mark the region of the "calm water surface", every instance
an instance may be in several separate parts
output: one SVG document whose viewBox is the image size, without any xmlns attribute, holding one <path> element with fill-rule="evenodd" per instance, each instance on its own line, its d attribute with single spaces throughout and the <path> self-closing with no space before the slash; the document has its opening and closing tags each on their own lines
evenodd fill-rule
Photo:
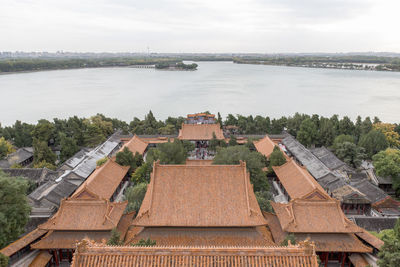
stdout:
<svg viewBox="0 0 400 267">
<path fill-rule="evenodd" d="M 105 68 L 66 70 L 0 75 L 0 89 L 2 101 L 0 103 L 0 122 L 4 125 L 12 124 L 16 119 L 28 122 L 34 122 L 41 118 L 65 118 L 73 115 L 88 116 L 99 113 L 129 121 L 135 116 L 141 118 L 150 110 L 160 119 L 208 110 L 215 113 L 219 111 L 224 118 L 228 113 L 245 115 L 256 114 L 273 117 L 279 117 L 283 115 L 292 115 L 297 111 L 310 114 L 315 113 L 326 116 L 334 114 L 347 115 L 354 119 L 359 114 L 363 116 L 379 116 L 383 121 L 400 122 L 400 73 L 322 69 L 234 64 L 230 62 L 200 62 L 198 71 L 159 71 L 152 69 L 120 68 Z"/>
</svg>

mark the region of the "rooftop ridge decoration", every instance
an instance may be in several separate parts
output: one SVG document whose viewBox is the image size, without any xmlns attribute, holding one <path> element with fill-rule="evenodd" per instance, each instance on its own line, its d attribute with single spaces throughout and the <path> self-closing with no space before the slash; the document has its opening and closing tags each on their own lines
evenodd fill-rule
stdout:
<svg viewBox="0 0 400 267">
<path fill-rule="evenodd" d="M 153 171 L 148 188 L 137 217 L 132 224 L 138 226 L 214 227 L 253 226 L 267 225 L 265 219 L 262 215 L 253 191 L 249 189 L 251 185 L 244 161 L 237 165 L 162 165 L 158 162 L 154 162 Z"/>
<path fill-rule="evenodd" d="M 193 247 L 162 246 L 146 247 L 118 246 L 107 246 L 104 244 L 96 244 L 89 240 L 83 240 L 77 244 L 71 267 L 96 266 L 167 266 L 171 267 L 180 266 L 213 266 L 217 267 L 228 266 L 247 266 L 270 267 L 274 266 L 289 267 L 295 266 L 302 267 L 318 267 L 315 244 L 307 240 L 296 245 L 290 245 L 286 247 L 219 247 L 211 246 L 203 247 L 199 246 Z"/>
</svg>

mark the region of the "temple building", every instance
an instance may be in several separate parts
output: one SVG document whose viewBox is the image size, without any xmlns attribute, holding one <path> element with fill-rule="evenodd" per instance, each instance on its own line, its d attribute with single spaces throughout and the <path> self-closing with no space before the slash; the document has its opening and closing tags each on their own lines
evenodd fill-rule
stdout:
<svg viewBox="0 0 400 267">
<path fill-rule="evenodd" d="M 189 124 L 214 124 L 216 121 L 215 116 L 214 114 L 202 113 L 198 113 L 194 114 L 188 114 L 187 116 L 186 123 Z"/>
<path fill-rule="evenodd" d="M 157 162 L 154 166 L 150 182 L 141 207 L 126 236 L 126 244 L 136 243 L 142 239 L 148 239 L 155 240 L 158 246 L 273 246 L 272 237 L 267 227 L 267 223 L 260 210 L 249 179 L 249 175 L 243 162 L 239 165 L 161 165 Z"/>
</svg>

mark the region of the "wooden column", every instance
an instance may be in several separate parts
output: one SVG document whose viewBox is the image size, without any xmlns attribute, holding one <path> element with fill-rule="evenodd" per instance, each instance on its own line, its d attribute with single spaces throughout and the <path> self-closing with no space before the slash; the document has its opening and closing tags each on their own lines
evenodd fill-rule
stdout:
<svg viewBox="0 0 400 267">
<path fill-rule="evenodd" d="M 343 252 L 342 262 L 341 267 L 344 267 L 345 266 L 345 262 L 347 253 Z"/>
<path fill-rule="evenodd" d="M 325 267 L 327 267 L 329 258 L 329 252 L 327 252 L 325 258 Z"/>
</svg>

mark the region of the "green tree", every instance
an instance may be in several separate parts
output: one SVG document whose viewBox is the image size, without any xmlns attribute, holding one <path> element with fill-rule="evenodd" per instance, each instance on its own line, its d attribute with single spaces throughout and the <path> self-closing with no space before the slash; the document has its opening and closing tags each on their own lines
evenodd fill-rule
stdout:
<svg viewBox="0 0 400 267">
<path fill-rule="evenodd" d="M 394 228 L 393 236 L 385 235 L 383 237 L 384 244 L 381 248 L 378 254 L 379 259 L 377 264 L 381 267 L 396 267 L 400 266 L 400 219 L 398 219 L 396 224 Z"/>
<path fill-rule="evenodd" d="M 230 139 L 228 145 L 230 146 L 234 146 L 238 145 L 236 137 L 234 135 L 230 135 Z"/>
<path fill-rule="evenodd" d="M 366 134 L 372 130 L 372 122 L 370 118 L 371 117 L 366 117 L 362 123 L 361 126 L 361 136 L 365 134 Z"/>
<path fill-rule="evenodd" d="M 98 145 L 106 140 L 106 136 L 103 133 L 100 127 L 94 124 L 92 124 L 86 123 L 86 127 L 85 128 L 87 129 L 85 133 L 84 134 L 84 145 L 90 147 L 94 147 Z"/>
<path fill-rule="evenodd" d="M 377 174 L 383 177 L 392 177 L 393 181 L 393 187 L 396 191 L 398 196 L 400 193 L 400 150 L 398 149 L 389 148 L 385 150 L 378 153 L 372 157 L 374 166 Z"/>
<path fill-rule="evenodd" d="M 319 141 L 318 143 L 327 147 L 331 146 L 332 145 L 336 135 L 335 128 L 331 120 L 327 118 L 321 117 L 320 122 L 319 134 L 318 137 Z"/>
<path fill-rule="evenodd" d="M 107 245 L 112 246 L 118 246 L 123 244 L 123 243 L 120 236 L 121 236 L 120 232 L 114 227 L 111 232 L 110 238 L 107 241 Z"/>
<path fill-rule="evenodd" d="M 150 177 L 152 170 L 152 164 L 146 162 L 135 170 L 135 171 L 132 175 L 131 181 L 135 184 L 146 182 L 146 183 L 150 182 Z"/>
<path fill-rule="evenodd" d="M 272 205 L 271 207 L 270 200 L 272 199 L 272 195 L 270 192 L 266 191 L 258 191 L 260 192 L 255 192 L 255 195 L 258 203 L 262 211 L 273 212 Z"/>
<path fill-rule="evenodd" d="M 4 254 L 0 253 L 0 267 L 7 267 L 9 264 L 9 257 L 5 256 Z"/>
<path fill-rule="evenodd" d="M 185 164 L 187 156 L 187 152 L 183 144 L 180 140 L 176 139 L 172 142 L 162 143 L 157 146 L 157 150 L 161 151 L 160 152 L 159 155 L 159 159 L 161 164 Z"/>
<path fill-rule="evenodd" d="M 355 125 L 354 130 L 354 136 L 356 137 L 356 141 L 358 142 L 360 137 L 362 133 L 362 120 L 361 116 L 357 116 Z"/>
<path fill-rule="evenodd" d="M 359 147 L 353 143 L 349 142 L 343 142 L 338 145 L 336 151 L 335 149 L 335 154 L 337 155 L 339 159 L 343 160 L 346 163 L 356 168 L 360 166 L 362 162 L 362 160 L 366 158 L 366 156 L 364 148 L 360 147 Z"/>
<path fill-rule="evenodd" d="M 142 247 L 146 247 L 155 246 L 156 245 L 156 241 L 155 240 L 151 240 L 149 237 L 147 240 L 143 239 L 140 239 L 137 243 L 133 244 L 130 245 L 133 246 Z"/>
<path fill-rule="evenodd" d="M 233 146 L 219 149 L 213 161 L 213 164 L 219 164 L 226 165 L 239 164 L 241 160 L 246 162 L 246 167 L 250 174 L 250 180 L 254 187 L 254 191 L 269 191 L 269 185 L 267 179 L 266 173 L 262 170 L 266 165 L 265 157 L 259 153 L 254 151 L 250 151 L 246 146 Z"/>
<path fill-rule="evenodd" d="M 30 207 L 26 194 L 29 186 L 27 181 L 25 179 L 10 177 L 0 170 L 0 242 L 0 247 L 4 247 L 12 241 L 16 240 L 24 231 L 25 226 L 29 219 Z"/>
<path fill-rule="evenodd" d="M 32 132 L 32 137 L 35 139 L 49 143 L 54 137 L 54 131 L 55 129 L 54 124 L 53 124 L 47 120 L 43 119 L 41 120 L 39 120 Z"/>
<path fill-rule="evenodd" d="M 65 133 L 60 132 L 59 134 L 60 140 L 61 151 L 60 152 L 60 160 L 63 161 L 64 161 L 71 157 L 77 152 L 79 151 L 79 148 L 76 142 L 76 140 L 70 137 L 67 137 Z"/>
<path fill-rule="evenodd" d="M 340 120 L 339 125 L 339 133 L 342 134 L 349 135 L 353 135 L 354 133 L 354 125 L 352 121 L 351 121 L 349 117 L 345 116 Z"/>
<path fill-rule="evenodd" d="M 286 159 L 284 155 L 280 149 L 278 148 L 280 147 L 275 146 L 272 153 L 271 154 L 269 158 L 269 170 L 272 171 L 272 167 L 275 166 L 280 166 L 286 163 Z"/>
<path fill-rule="evenodd" d="M 359 146 L 364 147 L 365 150 L 369 158 L 370 158 L 375 154 L 387 148 L 388 147 L 388 143 L 385 136 L 382 132 L 375 130 L 371 130 L 371 131 L 361 137 L 359 142 Z"/>
<path fill-rule="evenodd" d="M 222 118 L 220 112 L 218 112 L 217 115 L 217 121 L 220 125 L 220 127 L 223 127 Z"/>
<path fill-rule="evenodd" d="M 31 147 L 33 141 L 32 136 L 31 134 L 35 127 L 34 125 L 27 124 L 17 120 L 15 124 L 13 126 L 13 138 L 15 146 L 20 147 Z"/>
<path fill-rule="evenodd" d="M 139 210 L 147 190 L 147 183 L 140 183 L 126 189 L 125 198 L 128 202 L 127 210 L 128 212 L 132 211 L 136 211 L 136 214 Z"/>
<path fill-rule="evenodd" d="M 355 139 L 354 136 L 342 134 L 334 138 L 333 144 L 332 146 L 333 150 L 337 150 L 342 143 L 346 142 L 355 143 Z"/>
<path fill-rule="evenodd" d="M 298 131 L 297 137 L 298 141 L 302 143 L 304 146 L 309 147 L 314 144 L 316 143 L 318 136 L 318 131 L 317 127 L 312 120 L 308 118 L 309 119 L 306 119 L 301 123 L 299 133 Z"/>
<path fill-rule="evenodd" d="M 34 154 L 34 164 L 40 163 L 40 162 L 44 161 L 53 165 L 55 165 L 56 156 L 48 146 L 47 141 L 42 141 L 38 139 L 34 138 L 33 142 Z"/>
<path fill-rule="evenodd" d="M 138 167 L 142 165 L 143 161 L 143 159 L 141 155 L 137 152 L 136 152 L 134 157 L 133 153 L 126 147 L 124 149 L 116 154 L 116 163 L 117 163 L 123 166 L 130 166 L 129 173 L 131 173 Z"/>
<path fill-rule="evenodd" d="M 6 157 L 9 154 L 15 151 L 11 143 L 6 140 L 5 139 L 4 137 L 0 137 L 0 159 L 2 159 Z"/>
</svg>

